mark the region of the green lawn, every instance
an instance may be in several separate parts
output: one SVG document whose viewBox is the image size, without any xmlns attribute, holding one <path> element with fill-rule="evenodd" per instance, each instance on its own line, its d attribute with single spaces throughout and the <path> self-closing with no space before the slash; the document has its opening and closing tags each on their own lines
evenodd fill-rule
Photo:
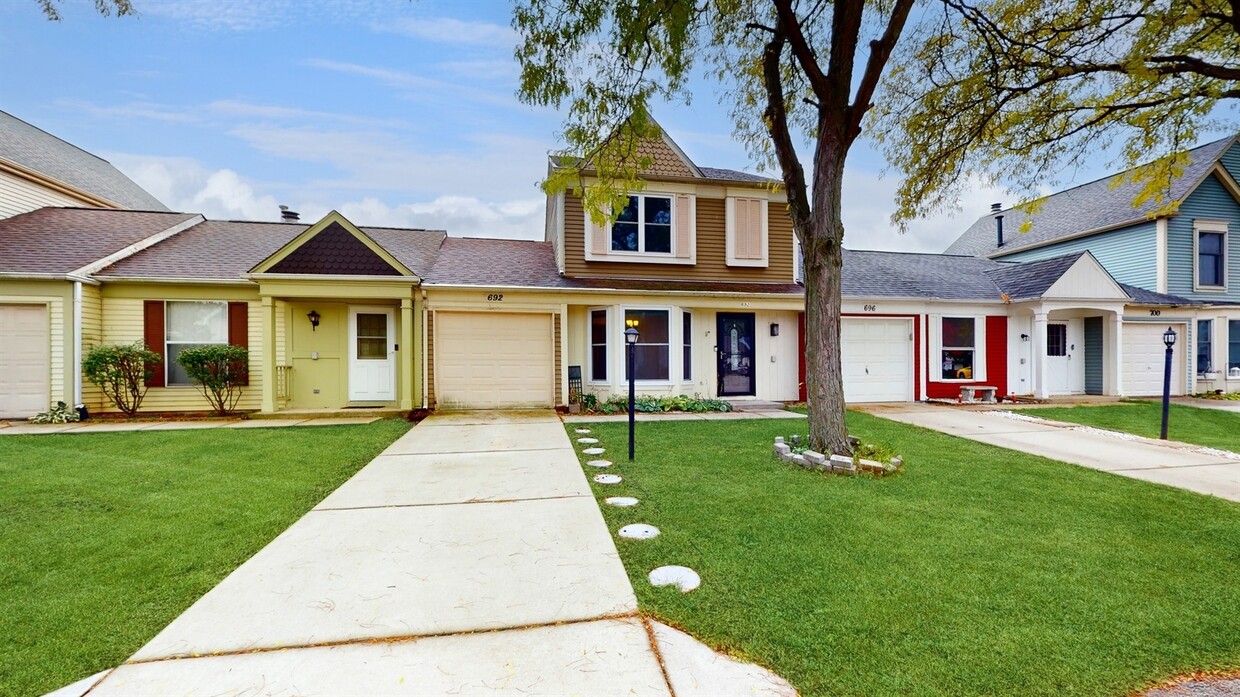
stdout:
<svg viewBox="0 0 1240 697">
<path fill-rule="evenodd" d="M 404 421 L 383 421 L 364 426 L 352 426 L 16 436 L 0 438 L 0 695 L 39 695 L 121 662 L 220 580 L 333 490 L 410 427 Z"/>
<path fill-rule="evenodd" d="M 591 424 L 625 482 L 596 488 L 598 496 L 631 495 L 642 500 L 634 509 L 602 506 L 610 528 L 643 521 L 663 530 L 654 541 L 616 541 L 644 610 L 726 651 L 774 668 L 806 695 L 1122 695 L 1149 682 L 1191 670 L 1240 668 L 1240 505 L 967 441 L 857 413 L 848 414 L 853 434 L 906 454 L 906 472 L 886 479 L 832 477 L 781 463 L 771 455 L 772 438 L 805 428 L 805 422 L 766 420 L 639 423 L 637 463 L 625 461 L 626 423 Z M 703 576 L 702 588 L 688 595 L 647 584 L 646 573 L 663 564 L 687 564 Z"/>
<path fill-rule="evenodd" d="M 1042 408 L 1023 410 L 1030 416 L 1082 424 L 1103 429 L 1125 432 L 1152 438 L 1159 438 L 1161 422 L 1161 402 L 1150 401 L 1133 402 L 1109 405 Z M 1171 404 L 1169 418 L 1169 439 L 1211 447 L 1232 450 L 1240 450 L 1240 413 Z"/>
</svg>

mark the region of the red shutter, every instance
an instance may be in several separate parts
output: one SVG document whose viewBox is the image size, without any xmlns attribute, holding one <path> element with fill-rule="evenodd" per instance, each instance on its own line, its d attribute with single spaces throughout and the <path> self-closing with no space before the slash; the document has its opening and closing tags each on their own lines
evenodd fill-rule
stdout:
<svg viewBox="0 0 1240 697">
<path fill-rule="evenodd" d="M 248 349 L 248 302 L 228 302 L 228 341 L 231 345 L 243 347 Z M 248 371 L 240 384 L 249 386 Z"/>
<path fill-rule="evenodd" d="M 148 349 L 160 355 L 160 362 L 152 367 L 153 373 L 150 379 L 145 382 L 148 387 L 165 387 L 165 317 L 164 302 L 157 300 L 146 300 L 144 304 L 144 340 Z"/>
</svg>

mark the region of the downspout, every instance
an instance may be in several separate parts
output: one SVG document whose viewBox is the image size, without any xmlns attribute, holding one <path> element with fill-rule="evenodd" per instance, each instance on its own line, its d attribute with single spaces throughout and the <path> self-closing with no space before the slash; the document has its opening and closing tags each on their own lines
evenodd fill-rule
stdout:
<svg viewBox="0 0 1240 697">
<path fill-rule="evenodd" d="M 73 286 L 73 380 L 74 384 L 73 399 L 73 404 L 75 408 L 82 406 L 82 351 L 83 347 L 82 326 L 82 307 L 83 303 L 82 284 L 81 280 L 75 280 Z"/>
<path fill-rule="evenodd" d="M 429 388 L 428 357 L 427 353 L 429 345 L 429 339 L 427 334 L 428 318 L 428 311 L 426 305 L 427 294 L 425 288 L 421 288 L 422 309 L 421 316 L 421 338 L 422 342 L 421 353 L 422 370 L 421 391 L 421 409 L 428 409 L 429 393 Z"/>
</svg>

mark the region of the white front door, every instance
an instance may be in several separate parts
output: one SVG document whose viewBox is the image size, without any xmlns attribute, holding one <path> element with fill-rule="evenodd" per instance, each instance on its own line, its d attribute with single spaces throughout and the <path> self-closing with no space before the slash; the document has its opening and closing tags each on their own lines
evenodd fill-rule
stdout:
<svg viewBox="0 0 1240 697">
<path fill-rule="evenodd" d="M 1046 345 L 1048 390 L 1050 394 L 1083 394 L 1085 390 L 1084 379 L 1083 324 L 1082 319 L 1073 319 L 1065 321 L 1048 323 Z"/>
<path fill-rule="evenodd" d="M 374 307 L 349 307 L 349 367 L 348 384 L 349 402 L 387 402 L 396 400 L 396 357 L 394 310 L 390 308 Z"/>
</svg>

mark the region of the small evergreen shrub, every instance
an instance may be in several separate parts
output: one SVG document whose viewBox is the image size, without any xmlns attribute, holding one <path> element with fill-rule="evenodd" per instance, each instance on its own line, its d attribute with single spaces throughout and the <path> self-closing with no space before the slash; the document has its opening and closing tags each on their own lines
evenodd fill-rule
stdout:
<svg viewBox="0 0 1240 697">
<path fill-rule="evenodd" d="M 231 414 L 235 409 L 248 378 L 248 349 L 232 345 L 207 345 L 183 349 L 177 356 L 177 362 L 185 369 L 188 376 L 201 391 L 217 414 L 223 416 Z"/>
<path fill-rule="evenodd" d="M 731 404 L 723 400 L 704 398 L 697 395 L 691 397 L 682 395 L 672 396 L 663 396 L 639 395 L 634 398 L 634 411 L 643 413 L 682 412 L 700 413 L 709 412 L 727 412 L 732 410 Z M 628 412 L 628 395 L 615 395 L 605 400 L 599 400 L 596 395 L 587 394 L 583 400 L 583 410 L 598 413 L 608 414 Z"/>
<path fill-rule="evenodd" d="M 153 374 L 153 367 L 160 362 L 161 357 L 147 348 L 144 342 L 140 340 L 132 344 L 94 346 L 84 358 L 82 364 L 83 372 L 90 381 L 99 387 L 105 396 L 121 411 L 131 417 L 135 416 L 147 391 L 146 383 Z"/>
</svg>

